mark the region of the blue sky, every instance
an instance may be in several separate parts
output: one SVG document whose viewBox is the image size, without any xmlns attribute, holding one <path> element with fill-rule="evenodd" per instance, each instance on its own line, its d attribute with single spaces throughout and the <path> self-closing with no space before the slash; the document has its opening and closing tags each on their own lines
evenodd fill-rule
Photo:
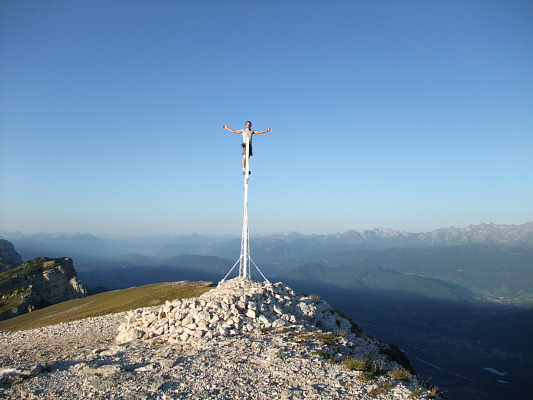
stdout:
<svg viewBox="0 0 533 400">
<path fill-rule="evenodd" d="M 525 0 L 435 1 L 125 1 L 4 1 L 0 1 L 0 230 L 25 232 L 85 232 L 101 235 L 138 235 L 168 233 L 241 233 L 244 182 L 240 166 L 240 137 L 222 129 L 223 123 L 240 130 L 248 119 L 256 130 L 272 127 L 274 132 L 255 137 L 249 197 L 250 233 L 288 232 L 325 233 L 386 227 L 416 232 L 451 226 L 462 227 L 483 222 L 506 224 L 533 221 L 533 2 Z"/>
</svg>

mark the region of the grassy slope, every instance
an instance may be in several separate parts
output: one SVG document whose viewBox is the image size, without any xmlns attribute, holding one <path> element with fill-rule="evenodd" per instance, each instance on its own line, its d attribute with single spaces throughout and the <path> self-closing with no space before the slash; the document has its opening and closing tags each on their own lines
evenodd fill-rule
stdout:
<svg viewBox="0 0 533 400">
<path fill-rule="evenodd" d="M 53 305 L 42 309 L 0 322 L 0 330 L 7 331 L 13 331 L 34 329 L 49 325 L 72 321 L 114 313 L 126 311 L 142 307 L 148 307 L 160 305 L 167 301 L 182 298 L 196 297 L 214 288 L 210 282 L 196 282 L 182 281 L 180 282 L 173 282 L 159 283 L 119 290 L 106 292 Z"/>
</svg>

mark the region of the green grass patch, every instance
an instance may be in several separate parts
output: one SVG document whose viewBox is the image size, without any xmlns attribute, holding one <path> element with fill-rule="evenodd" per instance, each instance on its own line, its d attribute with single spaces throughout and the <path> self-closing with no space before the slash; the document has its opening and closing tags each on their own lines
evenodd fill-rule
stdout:
<svg viewBox="0 0 533 400">
<path fill-rule="evenodd" d="M 318 356 L 325 359 L 331 359 L 332 357 L 332 355 L 330 353 L 317 351 L 313 351 L 311 354 Z"/>
<path fill-rule="evenodd" d="M 385 390 L 383 388 L 379 387 L 374 387 L 368 392 L 368 396 L 373 398 L 385 394 Z"/>
<path fill-rule="evenodd" d="M 0 330 L 9 331 L 14 331 L 34 329 L 63 322 L 67 322 L 114 313 L 122 312 L 143 307 L 149 307 L 164 304 L 166 300 L 172 300 L 183 298 L 197 297 L 213 288 L 213 284 L 209 282 L 197 282 L 182 281 L 174 282 L 158 283 L 125 289 L 106 292 L 57 304 L 25 314 L 0 322 Z"/>
<path fill-rule="evenodd" d="M 28 287 L 19 287 L 12 290 L 8 290 L 0 292 L 0 314 L 6 311 L 16 307 L 21 303 L 23 298 L 30 293 L 32 289 Z"/>
<path fill-rule="evenodd" d="M 371 372 L 365 371 L 363 372 L 357 376 L 357 380 L 361 381 L 362 382 L 370 382 L 374 377 L 374 376 Z"/>
<path fill-rule="evenodd" d="M 295 339 L 299 342 L 303 341 L 307 342 L 313 340 L 313 337 L 311 335 L 303 334 L 300 333 L 295 336 Z"/>
<path fill-rule="evenodd" d="M 410 380 L 411 378 L 411 373 L 407 370 L 403 368 L 398 368 L 400 369 L 395 369 L 387 372 L 387 375 L 393 379 L 406 382 Z"/>
<path fill-rule="evenodd" d="M 339 363 L 346 369 L 351 371 L 352 370 L 363 371 L 368 370 L 369 366 L 368 362 L 364 359 L 356 358 L 347 358 L 343 360 Z"/>
<path fill-rule="evenodd" d="M 361 374 L 358 375 L 357 379 L 364 382 L 368 382 L 372 380 L 375 376 L 384 374 L 384 370 L 375 362 L 369 363 L 366 359 L 358 358 L 346 358 L 339 363 L 344 366 L 344 368 L 351 371 L 352 370 L 361 371 Z"/>
<path fill-rule="evenodd" d="M 335 337 L 333 334 L 329 333 L 321 333 L 316 336 L 316 340 L 320 341 L 328 345 L 332 345 L 334 342 Z"/>
<path fill-rule="evenodd" d="M 0 282 L 13 278 L 21 277 L 30 278 L 40 274 L 46 272 L 59 266 L 64 259 L 62 258 L 54 258 L 42 257 L 24 263 L 10 270 L 0 273 Z"/>
</svg>

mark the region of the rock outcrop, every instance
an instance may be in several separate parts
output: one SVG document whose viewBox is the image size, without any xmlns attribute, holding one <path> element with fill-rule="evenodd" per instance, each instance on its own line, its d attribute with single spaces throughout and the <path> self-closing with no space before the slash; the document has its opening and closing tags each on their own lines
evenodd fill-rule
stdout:
<svg viewBox="0 0 533 400">
<path fill-rule="evenodd" d="M 3 239 L 0 239 L 0 273 L 14 268 L 22 263 L 23 261 L 19 253 L 15 249 L 13 243 Z"/>
<path fill-rule="evenodd" d="M 0 320 L 9 318 L 47 306 L 87 295 L 87 291 L 78 278 L 71 258 L 38 258 L 22 264 L 17 267 L 0 274 Z"/>
<path fill-rule="evenodd" d="M 323 300 L 315 296 L 299 295 L 281 283 L 264 284 L 237 277 L 197 298 L 170 301 L 162 305 L 40 328 L 32 331 L 0 332 L 0 397 L 12 398 L 83 399 L 89 398 L 138 399 L 199 399 L 294 400 L 317 399 L 329 400 L 377 398 L 383 400 L 433 399 L 439 397 L 434 389 L 428 389 L 409 371 L 410 365 L 397 348 L 364 335 L 351 320 L 334 310 Z"/>
</svg>

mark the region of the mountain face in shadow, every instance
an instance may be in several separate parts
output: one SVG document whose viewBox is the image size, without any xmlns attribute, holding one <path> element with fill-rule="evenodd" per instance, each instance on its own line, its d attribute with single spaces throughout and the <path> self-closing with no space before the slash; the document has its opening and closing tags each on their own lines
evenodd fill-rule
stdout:
<svg viewBox="0 0 533 400">
<path fill-rule="evenodd" d="M 285 279 L 285 283 L 296 291 L 320 295 L 335 308 L 351 316 L 366 333 L 396 345 L 407 354 L 422 379 L 447 391 L 446 398 L 455 399 L 482 399 L 501 400 L 514 399 L 525 400 L 530 398 L 530 373 L 533 369 L 533 350 L 530 344 L 533 333 L 533 309 L 521 309 L 517 307 L 432 298 L 401 290 L 387 290 L 363 288 L 346 289 L 334 284 L 317 281 Z"/>
<path fill-rule="evenodd" d="M 533 264 L 533 248 L 526 248 L 511 246 L 470 244 L 470 245 L 438 247 L 414 248 L 397 248 L 382 250 L 356 250 L 344 252 L 334 252 L 311 255 L 292 260 L 285 260 L 279 267 L 283 270 L 287 270 L 292 266 L 313 263 L 319 260 L 321 264 L 330 267 L 341 267 L 353 264 L 367 264 L 396 271 L 400 273 L 417 275 L 431 278 L 464 288 L 480 298 L 525 305 L 533 303 L 533 275 L 531 271 Z"/>
<path fill-rule="evenodd" d="M 347 290 L 369 289 L 394 292 L 400 292 L 435 299 L 470 302 L 474 301 L 474 296 L 467 290 L 459 286 L 442 281 L 417 275 L 403 273 L 393 270 L 360 263 L 345 266 L 333 267 L 328 267 L 318 263 L 314 263 L 300 266 L 276 276 L 276 280 L 289 281 L 300 281 L 308 283 L 324 283 L 336 285 Z"/>
<path fill-rule="evenodd" d="M 2 239 L 0 239 L 0 273 L 14 268 L 22 263 L 23 261 L 20 255 L 16 250 L 12 242 Z"/>
<path fill-rule="evenodd" d="M 78 275 L 85 284 L 92 288 L 100 288 L 104 287 L 110 290 L 120 289 L 154 283 L 188 280 L 194 281 L 198 280 L 218 282 L 229 271 L 233 264 L 229 261 L 218 257 L 190 255 L 172 257 L 167 260 L 160 261 L 134 255 L 121 260 L 101 259 L 96 263 L 86 260 L 81 261 L 78 265 Z"/>
</svg>

